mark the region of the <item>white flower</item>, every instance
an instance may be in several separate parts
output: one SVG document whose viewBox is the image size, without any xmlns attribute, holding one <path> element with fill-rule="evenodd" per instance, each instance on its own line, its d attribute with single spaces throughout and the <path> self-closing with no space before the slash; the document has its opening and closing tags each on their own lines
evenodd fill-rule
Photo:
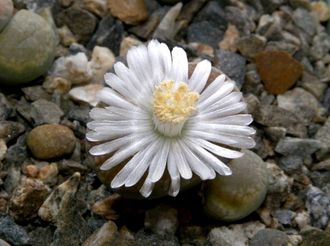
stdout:
<svg viewBox="0 0 330 246">
<path fill-rule="evenodd" d="M 128 67 L 118 61 L 114 66 L 115 73 L 109 73 L 105 75 L 105 81 L 109 87 L 102 89 L 98 96 L 100 100 L 110 106 L 103 108 L 95 108 L 91 110 L 90 115 L 93 120 L 87 125 L 91 131 L 87 133 L 87 140 L 92 141 L 103 141 L 90 149 L 90 153 L 95 156 L 113 153 L 111 157 L 102 164 L 101 170 L 108 170 L 128 159 L 129 161 L 111 182 L 111 188 L 118 188 L 122 186 L 130 187 L 134 185 L 148 172 L 143 185 L 140 191 L 143 196 L 147 197 L 151 194 L 154 184 L 161 179 L 166 169 L 170 176 L 171 180 L 169 195 L 176 196 L 180 189 L 180 178 L 190 179 L 194 173 L 204 180 L 215 178 L 216 174 L 225 175 L 231 175 L 231 170 L 218 157 L 234 159 L 244 155 L 236 148 L 251 148 L 256 144 L 251 136 L 255 133 L 254 129 L 248 126 L 252 121 L 251 115 L 243 113 L 247 105 L 242 101 L 242 94 L 234 90 L 235 83 L 222 74 L 215 79 L 207 88 L 205 86 L 211 71 L 211 63 L 206 60 L 199 62 L 190 78 L 188 78 L 188 62 L 186 53 L 182 48 L 176 47 L 171 52 L 165 44 L 152 39 L 147 47 L 142 45 L 129 50 L 127 56 Z"/>
</svg>

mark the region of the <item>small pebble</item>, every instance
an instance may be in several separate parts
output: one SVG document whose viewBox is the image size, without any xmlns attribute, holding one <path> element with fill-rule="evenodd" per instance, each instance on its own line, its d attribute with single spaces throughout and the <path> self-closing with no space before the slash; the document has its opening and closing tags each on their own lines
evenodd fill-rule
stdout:
<svg viewBox="0 0 330 246">
<path fill-rule="evenodd" d="M 30 132 L 27 138 L 27 145 L 31 151 L 34 156 L 39 159 L 45 159 L 45 160 L 64 156 L 70 154 L 74 150 L 75 144 L 75 137 L 71 129 L 67 127 L 62 125 L 52 124 L 45 124 L 47 125 L 42 125 L 35 128 Z"/>
<path fill-rule="evenodd" d="M 12 216 L 17 220 L 25 220 L 33 218 L 37 216 L 37 212 L 39 208 L 48 194 L 48 188 L 40 181 L 35 179 L 27 178 L 22 178 L 20 183 L 14 191 L 10 200 L 9 207 Z"/>
<path fill-rule="evenodd" d="M 119 18 L 119 19 L 127 24 L 129 24 L 133 25 L 143 21 L 148 17 L 148 14 L 144 0 L 123 0 L 119 1 L 113 0 L 108 0 L 108 5 L 111 12 L 113 16 Z"/>
<path fill-rule="evenodd" d="M 301 76 L 302 74 L 303 68 L 301 64 L 290 56 L 287 52 L 279 51 L 264 51 L 257 56 L 256 59 L 257 68 L 261 78 L 265 85 L 265 89 L 272 94 L 281 94 L 285 92 L 292 87 Z"/>
</svg>

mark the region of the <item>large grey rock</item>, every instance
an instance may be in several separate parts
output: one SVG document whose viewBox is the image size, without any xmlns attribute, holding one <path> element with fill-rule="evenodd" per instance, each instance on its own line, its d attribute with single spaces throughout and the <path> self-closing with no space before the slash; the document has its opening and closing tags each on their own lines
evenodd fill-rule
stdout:
<svg viewBox="0 0 330 246">
<path fill-rule="evenodd" d="M 0 34 L 0 80 L 2 83 L 13 84 L 19 84 L 29 82 L 46 72 L 53 60 L 55 52 L 56 39 L 52 27 L 40 16 L 32 12 L 20 9 L 5 28 Z"/>
</svg>

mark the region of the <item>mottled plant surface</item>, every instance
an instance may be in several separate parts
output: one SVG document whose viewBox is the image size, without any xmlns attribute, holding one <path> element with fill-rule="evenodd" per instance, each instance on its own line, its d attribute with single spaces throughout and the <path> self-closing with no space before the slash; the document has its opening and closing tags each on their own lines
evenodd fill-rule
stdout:
<svg viewBox="0 0 330 246">
<path fill-rule="evenodd" d="M 0 207 L 0 245 L 85 245 L 271 245 L 327 245 L 330 240 L 330 50 L 330 1 L 288 0 L 186 0 L 181 2 L 174 0 L 12 0 L 0 1 Z M 176 197 L 166 197 L 151 199 L 129 199 L 139 193 L 131 190 L 121 190 L 122 196 L 110 189 L 110 176 L 99 174 L 97 166 L 105 160 L 92 157 L 87 151 L 93 146 L 85 139 L 90 110 L 99 103 L 95 95 L 104 85 L 103 75 L 111 70 L 115 61 L 124 61 L 129 47 L 143 43 L 155 38 L 172 48 L 178 46 L 184 49 L 191 63 L 206 59 L 236 82 L 247 104 L 247 112 L 253 116 L 256 146 L 239 159 L 227 163 L 233 170 L 232 176 L 202 183 L 179 193 Z M 20 16 L 31 16 L 28 24 Z"/>
</svg>

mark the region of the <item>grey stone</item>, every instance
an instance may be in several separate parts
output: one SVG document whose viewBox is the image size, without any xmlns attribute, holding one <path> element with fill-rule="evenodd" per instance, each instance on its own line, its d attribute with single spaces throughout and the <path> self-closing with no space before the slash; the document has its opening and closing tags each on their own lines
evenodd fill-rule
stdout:
<svg viewBox="0 0 330 246">
<path fill-rule="evenodd" d="M 108 47 L 115 55 L 119 55 L 120 45 L 124 35 L 124 29 L 123 24 L 119 21 L 114 19 L 112 16 L 108 15 L 103 18 L 102 19 L 99 24 L 97 29 L 93 36 L 87 45 L 87 48 L 92 49 L 95 45 Z"/>
<path fill-rule="evenodd" d="M 285 156 L 290 156 L 294 155 L 296 156 L 300 156 L 305 159 L 306 158 L 307 158 L 321 148 L 321 142 L 317 140 L 313 139 L 305 139 L 297 138 L 287 137 L 279 141 L 275 148 L 275 151 Z"/>
<path fill-rule="evenodd" d="M 150 39 L 155 30 L 159 24 L 162 18 L 164 17 L 168 10 L 168 6 L 161 6 L 163 7 L 159 8 L 150 15 L 147 21 L 139 25 L 130 27 L 128 30 L 131 33 L 143 39 Z M 150 2 L 154 2 L 156 1 L 152 1 Z"/>
<path fill-rule="evenodd" d="M 135 235 L 135 246 L 155 245 L 160 246 L 178 246 L 180 245 L 178 239 L 173 235 L 169 235 L 161 236 L 157 234 L 153 234 L 145 232 L 144 230 L 139 230 Z"/>
<path fill-rule="evenodd" d="M 311 179 L 313 184 L 318 187 L 322 189 L 327 185 L 330 184 L 330 171 L 321 171 L 323 172 L 318 171 L 314 171 L 309 174 L 310 179 Z"/>
<path fill-rule="evenodd" d="M 320 105 L 317 99 L 310 93 L 301 88 L 297 87 L 292 90 L 288 91 L 285 93 L 277 96 L 278 106 L 291 112 L 295 114 L 300 118 L 307 124 L 314 120 L 318 116 L 322 114 L 320 110 Z"/>
<path fill-rule="evenodd" d="M 328 159 L 327 159 L 323 161 L 313 165 L 312 168 L 312 170 L 323 171 L 330 171 L 330 158 Z"/>
<path fill-rule="evenodd" d="M 53 239 L 54 230 L 49 226 L 45 227 L 37 227 L 33 230 L 29 232 L 30 240 L 30 244 L 32 245 L 45 246 L 49 246 L 51 243 Z"/>
<path fill-rule="evenodd" d="M 179 236 L 181 245 L 194 245 L 199 246 L 206 245 L 206 238 L 203 228 L 200 226 L 184 226 L 180 228 L 180 234 Z"/>
<path fill-rule="evenodd" d="M 238 49 L 242 55 L 250 59 L 255 58 L 257 54 L 263 50 L 266 42 L 266 40 L 265 38 L 258 35 L 251 35 L 247 36 L 244 36 L 238 39 L 236 44 Z"/>
<path fill-rule="evenodd" d="M 300 156 L 292 155 L 288 155 L 290 156 L 287 156 L 280 158 L 279 163 L 279 165 L 283 171 L 284 170 L 287 173 L 292 174 L 301 169 L 304 163 L 304 158 Z"/>
<path fill-rule="evenodd" d="M 214 228 L 209 232 L 206 245 L 219 246 L 244 246 L 248 245 L 248 241 L 259 231 L 265 228 L 263 224 L 257 221 L 256 222 L 248 222 L 243 224 L 239 224 L 219 227 L 218 228 Z"/>
<path fill-rule="evenodd" d="M 241 88 L 244 82 L 246 69 L 245 68 L 246 61 L 244 57 L 236 53 L 228 51 L 222 50 L 217 50 L 216 52 L 216 56 L 218 60 L 218 64 L 214 65 L 218 68 L 225 73 L 228 77 L 236 82 L 237 87 Z"/>
<path fill-rule="evenodd" d="M 315 24 L 317 23 L 316 20 L 312 14 L 308 10 L 300 8 L 297 8 L 293 13 L 293 19 L 296 25 L 309 35 L 312 36 L 315 34 L 317 25 Z"/>
<path fill-rule="evenodd" d="M 317 132 L 315 136 L 315 138 L 321 142 L 324 146 L 322 152 L 329 153 L 330 153 L 330 117 L 328 117 L 328 118 L 324 124 Z"/>
<path fill-rule="evenodd" d="M 68 119 L 69 119 L 73 121 L 75 120 L 78 121 L 84 125 L 86 125 L 90 120 L 90 118 L 89 114 L 90 108 L 88 107 L 74 107 L 73 109 L 72 107 L 68 113 Z"/>
<path fill-rule="evenodd" d="M 31 86 L 22 88 L 22 90 L 25 95 L 26 99 L 31 101 L 35 101 L 39 99 L 51 100 L 51 95 L 46 92 L 42 87 L 43 86 L 38 85 L 36 86 Z"/>
<path fill-rule="evenodd" d="M 260 105 L 258 109 L 253 112 L 254 120 L 260 124 L 271 127 L 284 127 L 287 131 L 287 133 L 291 134 L 298 137 L 306 137 L 307 133 L 307 129 L 301 121 L 296 115 L 285 109 L 283 109 L 273 105 Z"/>
<path fill-rule="evenodd" d="M 14 245 L 20 246 L 29 245 L 29 240 L 30 240 L 29 236 L 24 228 L 16 224 L 11 217 L 7 216 L 0 216 L 0 238 L 1 238 Z"/>
<path fill-rule="evenodd" d="M 287 209 L 279 209 L 281 210 L 277 210 L 272 213 L 274 217 L 278 220 L 278 222 L 285 226 L 287 226 L 291 225 L 291 222 L 295 215 L 296 214 L 292 211 Z"/>
<path fill-rule="evenodd" d="M 90 39 L 97 26 L 97 18 L 92 14 L 86 10 L 80 8 L 75 6 L 74 6 L 61 10 L 55 17 L 55 18 L 56 23 L 58 27 L 65 25 L 69 27 L 69 28 L 82 43 L 87 43 Z"/>
<path fill-rule="evenodd" d="M 18 11 L 5 28 L 0 35 L 0 45 L 3 49 L 0 49 L 0 79 L 2 83 L 17 84 L 25 83 L 30 81 L 45 73 L 51 64 L 55 54 L 55 43 L 56 41 L 54 32 L 51 26 L 40 16 L 29 11 L 23 10 Z"/>
<path fill-rule="evenodd" d="M 267 13 L 271 13 L 273 12 L 282 5 L 285 1 L 283 0 L 262 0 L 260 1 L 264 9 Z"/>
<path fill-rule="evenodd" d="M 145 228 L 149 229 L 155 233 L 161 235 L 165 235 L 167 234 L 174 235 L 178 227 L 178 225 L 177 210 L 168 206 L 160 205 L 150 210 L 146 211 L 144 224 Z"/>
<path fill-rule="evenodd" d="M 212 26 L 206 21 L 202 21 L 200 22 L 193 23 L 188 27 L 187 32 L 187 38 L 188 42 L 195 42 L 204 43 L 214 47 L 217 47 L 218 44 L 221 40 L 224 34 L 224 32 L 223 31 Z"/>
<path fill-rule="evenodd" d="M 176 35 L 180 30 L 182 26 L 175 21 L 180 13 L 182 7 L 182 3 L 178 3 L 167 11 L 167 12 L 162 19 L 154 32 L 153 37 L 153 38 L 158 39 L 164 41 L 169 41 L 173 40 Z"/>
<path fill-rule="evenodd" d="M 317 35 L 313 37 L 312 46 L 311 46 L 309 54 L 310 56 L 313 60 L 317 60 L 321 59 L 326 55 L 329 53 L 330 47 L 330 38 L 329 34 L 325 33 L 326 32 L 322 32 Z"/>
<path fill-rule="evenodd" d="M 2 30 L 7 24 L 11 18 L 13 13 L 14 8 L 12 0 L 4 0 L 0 2 L 0 33 Z"/>
<path fill-rule="evenodd" d="M 8 163 L 10 165 L 16 165 L 19 167 L 21 166 L 23 162 L 27 159 L 28 155 L 28 154 L 26 146 L 26 137 L 25 135 L 21 135 L 17 140 L 15 144 L 10 146 L 8 149 L 6 157 L 6 163 Z"/>
<path fill-rule="evenodd" d="M 278 230 L 272 229 L 265 229 L 258 231 L 258 233 L 250 240 L 250 246 L 287 246 L 289 242 L 289 239 L 287 235 L 283 232 Z"/>
<path fill-rule="evenodd" d="M 220 4 L 215 1 L 210 1 L 198 14 L 193 20 L 193 23 L 188 27 L 187 34 L 187 40 L 190 42 L 196 42 L 205 43 L 210 45 L 216 48 L 223 37 L 223 36 L 227 28 L 228 23 L 225 17 L 225 11 L 221 8 Z"/>
<path fill-rule="evenodd" d="M 34 121 L 35 125 L 39 125 L 48 123 L 51 124 L 59 123 L 61 119 L 61 118 L 64 114 L 62 110 L 54 103 L 43 99 L 40 99 L 32 103 L 33 109 L 33 113 L 34 113 L 32 118 Z"/>
<path fill-rule="evenodd" d="M 70 177 L 70 178 L 55 189 L 48 197 L 38 211 L 38 215 L 43 219 L 55 223 L 57 228 L 54 234 L 54 240 L 50 246 L 65 245 L 81 245 L 88 237 L 91 233 L 86 221 L 82 216 L 82 212 L 85 207 L 84 202 L 77 197 L 77 191 L 80 181 L 80 173 L 76 173 Z"/>
<path fill-rule="evenodd" d="M 265 133 L 272 141 L 276 143 L 281 139 L 285 137 L 287 130 L 283 127 L 266 127 L 265 129 Z"/>
<path fill-rule="evenodd" d="M 330 199 L 322 190 L 317 187 L 313 186 L 311 186 L 307 189 L 306 194 L 306 198 L 305 205 L 311 217 L 311 219 L 312 225 L 318 228 L 323 229 L 328 225 L 330 213 Z"/>
<path fill-rule="evenodd" d="M 330 235 L 328 232 L 320 230 L 316 228 L 310 228 L 307 230 L 305 230 L 301 232 L 303 239 L 302 244 L 301 242 L 300 246 L 324 246 L 329 245 L 330 239 Z"/>
<path fill-rule="evenodd" d="M 211 1 L 207 3 L 205 7 L 200 10 L 200 11 L 194 19 L 194 22 L 209 21 L 210 23 L 213 27 L 217 27 L 223 31 L 225 31 L 227 27 L 227 22 L 225 18 L 225 13 L 220 4 L 216 1 Z"/>
<path fill-rule="evenodd" d="M 234 6 L 226 6 L 224 10 L 226 19 L 228 22 L 236 26 L 240 32 L 246 35 L 249 35 L 255 30 L 256 26 L 254 21 L 251 15 L 250 17 L 246 8 L 242 9 L 238 7 Z"/>
<path fill-rule="evenodd" d="M 327 88 L 327 89 L 324 95 L 323 102 L 322 101 L 323 106 L 327 109 L 328 113 L 330 113 L 330 88 Z"/>
<path fill-rule="evenodd" d="M 14 112 L 13 106 L 11 105 L 4 94 L 0 93 L 0 121 L 2 121 L 8 119 L 8 117 L 12 116 L 12 115 Z"/>
<path fill-rule="evenodd" d="M 20 135 L 25 131 L 25 126 L 22 124 L 18 122 L 12 121 L 0 121 L 0 138 L 2 138 L 7 142 L 17 138 Z"/>
</svg>

